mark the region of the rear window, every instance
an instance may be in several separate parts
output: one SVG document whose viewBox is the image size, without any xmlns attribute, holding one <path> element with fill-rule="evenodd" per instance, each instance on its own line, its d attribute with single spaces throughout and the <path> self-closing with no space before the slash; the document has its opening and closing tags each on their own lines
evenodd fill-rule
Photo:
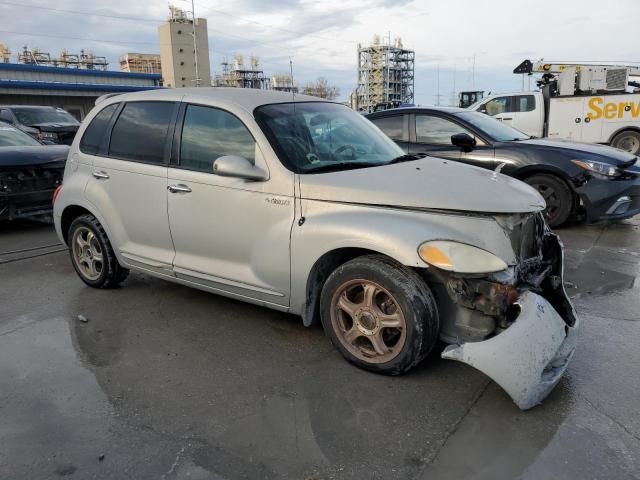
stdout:
<svg viewBox="0 0 640 480">
<path fill-rule="evenodd" d="M 49 123 L 55 123 L 78 124 L 78 121 L 65 110 L 56 108 L 12 108 L 13 113 L 21 124 L 28 125 L 33 125 Z"/>
<path fill-rule="evenodd" d="M 97 114 L 86 129 L 80 143 L 80 149 L 83 153 L 94 154 L 98 153 L 101 143 L 104 138 L 106 129 L 112 116 L 119 104 L 113 104 L 106 107 Z"/>
<path fill-rule="evenodd" d="M 118 158 L 150 163 L 163 164 L 164 149 L 175 106 L 174 102 L 134 102 L 126 104 L 114 126 L 112 131 L 109 151 L 109 155 Z"/>
<path fill-rule="evenodd" d="M 527 112 L 535 110 L 535 97 L 532 95 L 522 95 L 524 96 L 519 96 L 518 103 L 519 108 L 518 109 L 519 112 Z"/>
</svg>

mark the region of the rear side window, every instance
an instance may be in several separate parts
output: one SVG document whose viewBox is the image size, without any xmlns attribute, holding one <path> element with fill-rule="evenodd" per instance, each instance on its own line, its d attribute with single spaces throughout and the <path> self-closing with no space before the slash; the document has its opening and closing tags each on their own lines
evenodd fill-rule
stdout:
<svg viewBox="0 0 640 480">
<path fill-rule="evenodd" d="M 85 131 L 80 143 L 80 150 L 84 153 L 93 154 L 97 154 L 109 123 L 111 117 L 117 108 L 119 104 L 113 104 L 106 107 L 95 116 Z"/>
<path fill-rule="evenodd" d="M 188 105 L 185 115 L 181 141 L 180 165 L 185 168 L 211 173 L 213 172 L 213 163 L 218 157 L 228 155 L 237 155 L 245 158 L 253 163 L 255 154 L 255 141 L 243 123 L 235 116 L 225 111 L 214 108 L 192 105 Z"/>
<path fill-rule="evenodd" d="M 535 110 L 535 97 L 532 95 L 524 95 L 518 97 L 518 112 L 527 112 Z"/>
<path fill-rule="evenodd" d="M 384 132 L 387 136 L 393 140 L 402 141 L 408 141 L 407 130 L 406 125 L 408 128 L 408 116 L 404 115 L 395 115 L 395 116 L 373 119 L 373 123 Z"/>
<path fill-rule="evenodd" d="M 162 164 L 164 157 L 164 149 L 168 131 L 173 115 L 175 104 L 171 102 L 133 102 L 125 105 L 112 130 L 109 152 L 109 156 L 124 159 L 152 163 Z"/>
</svg>

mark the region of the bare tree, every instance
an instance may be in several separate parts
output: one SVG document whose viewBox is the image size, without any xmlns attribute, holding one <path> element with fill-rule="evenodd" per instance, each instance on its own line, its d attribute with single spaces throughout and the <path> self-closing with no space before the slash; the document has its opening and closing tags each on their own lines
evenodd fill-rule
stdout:
<svg viewBox="0 0 640 480">
<path fill-rule="evenodd" d="M 311 81 L 307 83 L 302 93 L 306 95 L 310 95 L 330 100 L 334 100 L 340 95 L 340 91 L 338 87 L 330 85 L 327 79 L 323 77 L 319 77 L 316 81 Z"/>
</svg>

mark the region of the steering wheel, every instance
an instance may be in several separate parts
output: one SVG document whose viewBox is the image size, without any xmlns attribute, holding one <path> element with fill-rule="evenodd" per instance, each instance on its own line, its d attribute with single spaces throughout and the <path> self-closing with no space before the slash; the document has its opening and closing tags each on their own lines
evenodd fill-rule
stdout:
<svg viewBox="0 0 640 480">
<path fill-rule="evenodd" d="M 346 150 L 350 150 L 351 152 L 351 158 L 354 159 L 356 158 L 356 148 L 351 145 L 348 144 L 340 146 L 338 149 L 335 150 L 334 155 L 339 155 L 346 151 Z"/>
</svg>

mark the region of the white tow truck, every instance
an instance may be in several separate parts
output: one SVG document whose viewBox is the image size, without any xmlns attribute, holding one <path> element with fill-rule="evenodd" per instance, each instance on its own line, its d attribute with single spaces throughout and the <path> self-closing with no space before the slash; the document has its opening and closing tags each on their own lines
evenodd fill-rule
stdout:
<svg viewBox="0 0 640 480">
<path fill-rule="evenodd" d="M 472 105 L 468 109 L 485 113 L 532 136 L 607 144 L 640 156 L 640 82 L 629 80 L 633 77 L 640 77 L 640 66 L 591 65 L 587 64 L 546 62 L 542 60 L 535 63 L 525 59 L 513 72 L 519 74 L 542 73 L 542 78 L 536 82 L 541 91 L 493 94 Z"/>
</svg>

